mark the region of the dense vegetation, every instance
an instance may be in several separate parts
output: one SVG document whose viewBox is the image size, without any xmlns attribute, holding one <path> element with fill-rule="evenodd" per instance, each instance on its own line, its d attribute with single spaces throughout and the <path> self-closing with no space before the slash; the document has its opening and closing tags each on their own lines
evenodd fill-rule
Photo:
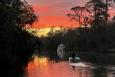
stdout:
<svg viewBox="0 0 115 77">
<path fill-rule="evenodd" d="M 44 41 L 46 41 L 45 44 L 45 45 L 49 47 L 45 47 L 49 49 L 48 50 L 56 51 L 58 45 L 62 42 L 66 47 L 67 51 L 92 51 L 99 52 L 103 51 L 102 52 L 112 48 L 115 48 L 114 45 L 115 47 L 115 34 L 114 36 L 115 30 L 114 30 L 115 28 L 115 23 L 111 23 L 110 25 L 109 23 L 109 26 L 105 28 L 105 27 L 101 29 L 99 28 L 100 29 L 95 29 L 91 27 L 92 28 L 79 28 L 66 30 L 62 32 L 57 33 L 53 33 L 55 34 L 46 38 L 45 39 Z M 47 39 L 47 41 L 46 40 Z"/>
<path fill-rule="evenodd" d="M 16 0 L 0 0 L 0 62 L 1 60 L 0 65 L 1 76 L 6 77 L 4 76 L 8 77 L 8 72 L 14 70 L 12 69 L 16 69 L 16 71 L 21 71 L 22 69 L 27 63 L 29 59 L 35 50 L 36 48 L 40 48 L 37 46 L 39 45 L 39 41 L 38 37 L 36 37 L 32 35 L 25 31 L 25 26 L 31 26 L 33 22 L 37 20 L 37 18 L 32 8 L 26 1 Z M 11 77 L 16 74 L 17 73 L 13 74 L 12 73 Z"/>
</svg>

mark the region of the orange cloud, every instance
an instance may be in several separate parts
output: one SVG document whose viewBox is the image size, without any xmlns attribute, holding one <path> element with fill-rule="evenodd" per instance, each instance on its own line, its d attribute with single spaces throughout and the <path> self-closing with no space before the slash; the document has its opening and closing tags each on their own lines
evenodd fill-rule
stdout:
<svg viewBox="0 0 115 77">
<path fill-rule="evenodd" d="M 49 28 L 47 27 L 53 27 L 51 26 L 56 27 L 69 27 L 67 28 L 72 27 L 78 27 L 78 23 L 74 21 L 70 21 L 70 18 L 65 16 L 41 16 L 43 17 L 39 19 L 39 22 L 35 22 L 33 25 L 33 27 L 37 28 L 35 27 L 42 28 L 47 28 L 45 27 Z"/>
<path fill-rule="evenodd" d="M 53 7 L 49 6 L 48 8 L 48 6 L 38 5 L 33 5 L 33 8 L 36 14 L 37 14 L 41 17 L 39 17 L 39 22 L 35 22 L 33 25 L 34 28 L 37 28 L 35 27 L 40 28 L 53 27 L 51 26 L 58 27 L 62 26 L 65 27 L 77 27 L 78 25 L 79 24 L 73 21 L 70 21 L 70 18 L 65 15 L 67 14 L 71 11 L 70 10 L 66 10 L 60 9 L 57 8 L 57 9 Z"/>
<path fill-rule="evenodd" d="M 43 12 L 47 12 L 48 11 L 48 7 L 44 6 L 33 5 L 33 9 L 36 13 Z"/>
<path fill-rule="evenodd" d="M 110 9 L 109 12 L 110 16 L 113 16 L 111 17 L 115 16 L 115 9 Z"/>
<path fill-rule="evenodd" d="M 51 26 L 56 27 L 61 27 L 59 26 L 68 27 L 77 27 L 78 25 L 78 23 L 74 21 L 70 21 L 70 18 L 66 16 L 66 14 L 70 12 L 71 11 L 66 11 L 64 10 L 63 12 L 65 15 L 50 15 L 51 12 L 54 11 L 54 13 L 58 12 L 53 10 L 55 10 L 55 8 L 50 8 L 46 6 L 43 6 L 33 5 L 33 9 L 37 15 L 38 14 L 40 17 L 39 18 L 39 22 L 35 22 L 32 27 L 35 28 L 44 28 L 53 27 Z"/>
</svg>

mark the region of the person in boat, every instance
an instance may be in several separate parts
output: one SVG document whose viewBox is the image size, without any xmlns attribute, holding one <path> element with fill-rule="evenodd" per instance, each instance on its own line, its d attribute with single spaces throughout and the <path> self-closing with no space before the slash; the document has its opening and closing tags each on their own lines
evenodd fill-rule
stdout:
<svg viewBox="0 0 115 77">
<path fill-rule="evenodd" d="M 74 62 L 72 63 L 80 62 L 81 61 L 79 57 L 76 55 L 78 54 L 72 53 L 71 57 L 69 57 L 69 61 Z"/>
</svg>

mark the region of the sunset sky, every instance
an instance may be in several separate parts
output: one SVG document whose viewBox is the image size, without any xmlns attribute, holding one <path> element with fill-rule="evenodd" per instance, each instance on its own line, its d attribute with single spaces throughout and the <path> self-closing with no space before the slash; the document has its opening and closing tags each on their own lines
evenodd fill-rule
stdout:
<svg viewBox="0 0 115 77">
<path fill-rule="evenodd" d="M 39 22 L 34 23 L 33 26 L 34 27 L 43 28 L 47 28 L 52 26 L 57 27 L 58 27 L 62 26 L 67 28 L 68 27 L 77 27 L 78 25 L 78 23 L 74 21 L 71 21 L 69 17 L 67 16 L 66 15 L 71 12 L 70 10 L 72 7 L 80 5 L 81 6 L 85 4 L 88 0 L 26 0 L 33 8 L 35 12 L 36 15 L 39 16 Z M 115 15 L 115 9 L 113 12 L 113 9 L 110 13 L 113 15 Z"/>
<path fill-rule="evenodd" d="M 27 1 L 31 6 L 32 4 L 32 6 L 35 11 L 36 15 L 39 15 L 40 19 L 39 17 L 39 23 L 35 23 L 34 25 L 36 28 L 36 26 L 41 28 L 45 27 L 49 27 L 53 26 L 57 27 L 62 26 L 70 27 L 70 26 L 74 27 L 79 26 L 76 24 L 78 23 L 74 21 L 70 21 L 70 18 L 66 16 L 69 12 L 70 13 L 71 6 L 72 7 L 76 5 L 82 5 L 88 0 L 27 0 Z"/>
</svg>

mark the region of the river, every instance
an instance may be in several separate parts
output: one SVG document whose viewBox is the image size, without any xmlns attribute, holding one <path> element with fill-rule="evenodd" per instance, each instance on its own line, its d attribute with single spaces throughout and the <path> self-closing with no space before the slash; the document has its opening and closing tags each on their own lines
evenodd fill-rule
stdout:
<svg viewBox="0 0 115 77">
<path fill-rule="evenodd" d="M 61 61 L 59 62 L 51 61 L 47 58 L 45 57 L 41 57 L 41 58 L 36 56 L 33 60 L 34 61 L 30 61 L 28 64 L 28 65 L 25 70 L 25 77 L 115 77 L 115 65 L 108 65 L 104 66 L 104 65 L 102 66 L 90 63 L 84 62 L 89 66 L 87 67 L 80 66 L 81 65 L 83 64 L 79 64 L 79 66 L 78 66 L 77 67 L 73 69 L 69 62 L 67 61 Z"/>
</svg>

